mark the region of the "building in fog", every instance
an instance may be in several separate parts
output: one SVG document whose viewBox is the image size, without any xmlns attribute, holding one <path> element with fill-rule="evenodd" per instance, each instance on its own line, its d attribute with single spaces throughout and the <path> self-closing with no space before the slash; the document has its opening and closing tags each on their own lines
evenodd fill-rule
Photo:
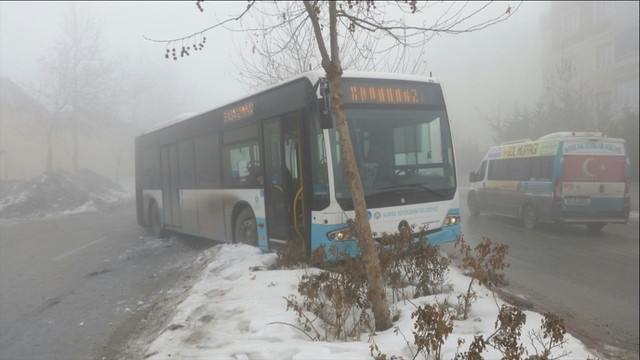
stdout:
<svg viewBox="0 0 640 360">
<path fill-rule="evenodd" d="M 41 104 L 20 87 L 8 78 L 0 78 L 0 180 L 24 180 L 40 175 L 46 170 L 48 151 L 48 129 L 52 124 L 51 113 Z M 133 137 L 126 146 L 109 137 L 80 131 L 79 137 L 80 147 L 79 164 L 81 168 L 87 168 L 113 181 L 119 181 L 133 176 Z M 51 137 L 52 159 L 52 169 L 62 168 L 68 171 L 73 171 L 72 158 L 73 139 L 69 128 L 64 126 L 64 122 L 58 121 Z"/>
<path fill-rule="evenodd" d="M 639 2 L 615 2 L 611 1 L 577 2 L 563 2 L 552 2 L 550 11 L 541 18 L 541 28 L 543 33 L 542 66 L 543 81 L 547 80 L 561 68 L 568 69 L 591 86 L 600 100 L 611 104 L 614 111 L 621 111 L 625 106 L 638 111 L 639 95 Z"/>
</svg>

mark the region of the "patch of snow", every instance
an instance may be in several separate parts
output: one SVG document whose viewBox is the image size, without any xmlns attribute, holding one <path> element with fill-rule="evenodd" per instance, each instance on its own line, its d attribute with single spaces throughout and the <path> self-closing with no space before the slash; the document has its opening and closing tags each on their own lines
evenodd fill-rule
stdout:
<svg viewBox="0 0 640 360">
<path fill-rule="evenodd" d="M 183 302 L 176 308 L 168 325 L 149 346 L 146 357 L 153 359 L 179 358 L 204 359 L 371 359 L 367 333 L 363 335 L 361 341 L 341 342 L 312 341 L 292 324 L 298 326 L 295 313 L 286 309 L 285 298 L 292 294 L 298 295 L 297 290 L 299 279 L 307 271 L 320 271 L 316 269 L 253 271 L 249 269 L 271 265 L 276 258 L 276 254 L 264 254 L 258 249 L 246 245 L 226 244 L 209 249 L 205 254 L 210 257 L 210 262 Z M 464 339 L 465 343 L 460 350 L 465 352 L 475 336 L 483 334 L 486 338 L 495 330 L 494 325 L 502 300 L 495 298 L 487 288 L 478 285 L 475 289 L 478 299 L 472 306 L 469 320 L 455 321 L 454 330 L 442 348 L 442 359 L 454 358 L 458 345 L 458 339 Z M 400 302 L 394 305 L 400 313 L 400 319 L 394 323 L 410 342 L 413 338 L 414 321 L 410 317 L 416 306 L 438 302 L 453 307 L 457 302 L 457 296 L 468 287 L 469 278 L 451 265 L 448 278 L 454 290 L 447 293 L 413 299 L 415 306 L 407 302 Z M 413 358 L 405 340 L 392 329 L 375 334 L 374 339 L 381 352 L 385 354 Z M 527 321 L 522 330 L 521 342 L 531 354 L 536 354 L 526 334 L 531 330 L 539 330 L 543 316 L 534 312 L 526 311 Z M 594 357 L 579 340 L 567 334 L 568 343 L 560 351 L 570 352 L 569 358 L 581 358 Z M 486 358 L 500 358 L 502 354 L 490 348 L 482 354 Z"/>
<path fill-rule="evenodd" d="M 93 212 L 101 210 L 108 206 L 135 197 L 134 190 L 126 189 L 87 169 L 80 169 L 77 174 L 73 175 L 62 169 L 47 172 L 35 178 L 24 181 L 3 181 L 0 187 L 0 216 L 3 220 L 8 219 L 64 216 L 86 212 Z"/>
</svg>

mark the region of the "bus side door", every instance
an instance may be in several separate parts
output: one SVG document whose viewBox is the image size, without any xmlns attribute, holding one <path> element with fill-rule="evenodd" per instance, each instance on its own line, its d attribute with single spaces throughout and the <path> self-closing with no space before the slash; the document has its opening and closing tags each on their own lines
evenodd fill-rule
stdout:
<svg viewBox="0 0 640 360">
<path fill-rule="evenodd" d="M 172 228 L 180 228 L 181 222 L 178 182 L 178 162 L 177 145 L 175 144 L 165 146 L 161 147 L 162 186 L 163 202 L 163 211 L 165 224 Z"/>
<path fill-rule="evenodd" d="M 289 241 L 299 238 L 304 232 L 301 231 L 303 207 L 303 201 L 301 191 L 302 184 L 300 156 L 300 121 L 302 117 L 301 113 L 297 112 L 292 114 L 263 121 L 263 126 L 265 170 L 265 198 L 268 235 L 270 242 L 270 248 L 284 245 Z"/>
</svg>

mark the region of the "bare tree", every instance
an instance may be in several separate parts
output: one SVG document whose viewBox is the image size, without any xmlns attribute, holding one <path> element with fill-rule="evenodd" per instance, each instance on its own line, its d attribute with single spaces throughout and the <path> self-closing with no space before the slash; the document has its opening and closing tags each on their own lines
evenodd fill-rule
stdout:
<svg viewBox="0 0 640 360">
<path fill-rule="evenodd" d="M 270 5 L 272 12 L 283 14 L 281 18 L 273 16 L 266 8 L 257 6 L 253 18 L 254 22 L 260 24 L 247 34 L 245 30 L 240 30 L 242 35 L 248 35 L 243 46 L 236 46 L 236 51 L 239 55 L 233 64 L 239 69 L 233 76 L 246 88 L 253 91 L 278 83 L 306 71 L 317 70 L 321 69 L 320 56 L 313 29 L 307 25 L 305 21 L 288 21 L 281 24 L 277 23 L 289 16 L 297 17 L 306 11 L 302 2 L 276 2 Z M 359 70 L 375 70 L 380 61 L 374 62 L 376 58 L 375 53 L 383 34 L 370 34 L 363 32 L 349 32 L 345 34 L 340 34 L 340 56 L 344 69 Z M 229 27 L 225 27 L 230 31 L 238 31 Z"/>
<path fill-rule="evenodd" d="M 433 7 L 433 3 L 419 4 L 415 1 L 398 1 L 379 4 L 371 0 L 361 1 L 346 0 L 339 4 L 333 1 L 304 1 L 304 10 L 292 5 L 290 13 L 279 13 L 273 10 L 260 12 L 262 16 L 272 17 L 272 22 L 264 22 L 265 26 L 245 30 L 250 32 L 257 30 L 268 35 L 271 30 L 290 25 L 294 29 L 306 27 L 312 29 L 320 58 L 320 64 L 325 72 L 330 88 L 331 109 L 340 140 L 340 147 L 353 200 L 360 246 L 367 271 L 369 291 L 376 331 L 389 329 L 392 325 L 378 258 L 367 214 L 364 192 L 355 159 L 345 113 L 341 87 L 341 78 L 343 71 L 340 49 L 345 38 L 339 36 L 342 29 L 346 35 L 362 32 L 383 35 L 382 41 L 372 55 L 377 56 L 371 61 L 389 62 L 388 56 L 393 49 L 421 47 L 434 34 L 458 34 L 480 30 L 505 20 L 511 16 L 520 5 L 513 8 L 508 4 L 506 11 L 470 24 L 470 18 L 474 20 L 488 8 L 491 2 L 483 4 L 470 12 L 466 3 L 450 3 L 441 15 L 430 22 L 419 17 Z M 249 1 L 245 10 L 238 15 L 221 21 L 199 32 L 179 38 L 166 40 L 148 39 L 167 44 L 166 58 L 177 60 L 176 44 L 182 44 L 179 57 L 189 56 L 191 49 L 198 51 L 202 50 L 206 41 L 204 34 L 208 31 L 240 20 L 252 10 L 257 9 L 256 1 Z M 355 50 L 366 54 L 366 44 L 354 42 Z M 297 29 L 285 43 L 287 47 L 298 34 Z M 197 1 L 198 8 L 202 11 L 201 1 Z M 274 3 L 259 3 L 265 7 Z M 411 17 L 418 21 L 411 22 L 406 17 Z"/>
<path fill-rule="evenodd" d="M 557 67 L 555 72 L 546 80 L 543 92 L 532 108 L 515 104 L 511 109 L 505 110 L 505 115 L 499 108 L 480 114 L 493 130 L 495 142 L 499 143 L 509 140 L 528 138 L 534 139 L 550 133 L 564 131 L 602 131 L 606 133 L 610 128 L 615 127 L 613 112 L 611 110 L 611 105 L 607 100 L 599 99 L 592 84 L 585 80 L 578 77 L 572 69 L 562 65 Z"/>
<path fill-rule="evenodd" d="M 73 139 L 72 162 L 75 173 L 79 167 L 79 131 L 90 129 L 109 117 L 103 115 L 111 107 L 113 96 L 113 85 L 110 81 L 113 68 L 105 59 L 101 48 L 102 42 L 101 33 L 94 19 L 79 15 L 75 4 L 71 4 L 70 10 L 63 23 L 63 36 L 52 51 L 50 56 L 46 56 L 41 63 L 42 76 L 38 85 L 33 88 L 34 95 L 49 109 L 51 116 L 47 119 L 45 127 L 50 144 L 52 132 L 62 128 L 71 130 Z M 50 170 L 52 153 L 50 145 L 47 166 Z"/>
</svg>

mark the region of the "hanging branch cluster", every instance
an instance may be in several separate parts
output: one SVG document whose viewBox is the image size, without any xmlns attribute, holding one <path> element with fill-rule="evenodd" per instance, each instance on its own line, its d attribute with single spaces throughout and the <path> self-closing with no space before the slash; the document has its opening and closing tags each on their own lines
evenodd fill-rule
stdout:
<svg viewBox="0 0 640 360">
<path fill-rule="evenodd" d="M 217 23 L 200 31 L 194 33 L 180 38 L 170 39 L 155 39 L 143 36 L 146 40 L 159 43 L 166 43 L 165 59 L 169 59 L 178 60 L 176 49 L 176 45 L 180 42 L 180 57 L 189 56 L 191 50 L 196 51 L 202 50 L 206 43 L 206 32 L 215 28 L 223 26 L 229 22 L 241 20 L 244 15 L 248 13 L 255 3 L 255 0 L 249 0 L 246 9 L 239 15 Z M 201 12 L 205 12 L 202 6 L 203 0 L 197 0 L 196 5 Z"/>
</svg>

